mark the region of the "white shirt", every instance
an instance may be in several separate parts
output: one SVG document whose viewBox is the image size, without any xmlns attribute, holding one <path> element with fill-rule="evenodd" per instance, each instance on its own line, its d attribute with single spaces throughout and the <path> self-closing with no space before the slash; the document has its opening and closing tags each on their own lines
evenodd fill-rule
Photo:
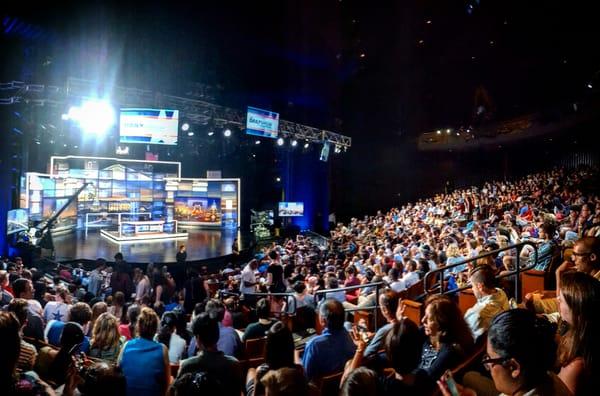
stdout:
<svg viewBox="0 0 600 396">
<path fill-rule="evenodd" d="M 256 289 L 255 289 L 255 285 L 246 287 L 244 286 L 244 282 L 252 283 L 256 283 L 256 279 L 254 271 L 250 267 L 250 265 L 246 265 L 243 270 L 241 274 L 241 281 L 240 290 L 243 294 L 250 293 L 254 293 Z"/>
<path fill-rule="evenodd" d="M 406 289 L 406 286 L 403 280 L 400 279 L 390 284 L 390 288 L 396 292 L 401 292 L 401 291 Z"/>
<path fill-rule="evenodd" d="M 151 292 L 150 284 L 149 280 L 147 276 L 143 276 L 141 280 L 138 283 L 136 287 L 136 299 L 140 300 L 146 295 L 150 296 Z"/>
<path fill-rule="evenodd" d="M 170 363 L 178 364 L 182 357 L 187 347 L 186 341 L 177 334 L 173 333 L 170 339 L 168 351 L 169 359 Z"/>
<path fill-rule="evenodd" d="M 65 302 L 50 301 L 45 305 L 43 313 L 44 319 L 47 323 L 51 320 L 59 320 L 65 322 L 69 322 L 69 307 Z"/>
<path fill-rule="evenodd" d="M 498 314 L 509 309 L 509 304 L 507 296 L 503 290 L 497 288 L 494 294 L 487 295 L 477 300 L 474 306 L 468 309 L 465 314 L 464 317 L 473 335 L 475 340 L 487 331 L 494 317 Z"/>
<path fill-rule="evenodd" d="M 417 273 L 415 272 L 408 272 L 403 276 L 402 280 L 404 283 L 406 288 L 410 288 L 413 285 L 419 282 L 419 277 Z"/>
</svg>

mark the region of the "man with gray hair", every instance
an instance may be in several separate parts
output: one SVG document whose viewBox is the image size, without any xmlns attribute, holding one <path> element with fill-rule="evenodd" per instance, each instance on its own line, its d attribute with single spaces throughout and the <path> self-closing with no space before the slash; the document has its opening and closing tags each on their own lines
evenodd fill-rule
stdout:
<svg viewBox="0 0 600 396">
<path fill-rule="evenodd" d="M 324 329 L 321 335 L 315 337 L 306 344 L 302 364 L 309 380 L 314 380 L 333 373 L 340 372 L 344 369 L 345 362 L 354 356 L 355 346 L 350 336 L 344 327 L 344 319 L 345 313 L 343 305 L 339 301 L 332 299 L 326 299 L 319 307 L 319 322 Z"/>
</svg>

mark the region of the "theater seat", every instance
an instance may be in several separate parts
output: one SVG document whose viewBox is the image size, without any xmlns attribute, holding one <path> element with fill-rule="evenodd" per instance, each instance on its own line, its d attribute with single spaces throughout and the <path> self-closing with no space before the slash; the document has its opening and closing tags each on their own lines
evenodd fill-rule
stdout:
<svg viewBox="0 0 600 396">
<path fill-rule="evenodd" d="M 344 372 L 339 372 L 322 377 L 320 380 L 316 381 L 316 386 L 320 391 L 322 396 L 336 396 L 339 394 L 340 382 Z"/>
</svg>

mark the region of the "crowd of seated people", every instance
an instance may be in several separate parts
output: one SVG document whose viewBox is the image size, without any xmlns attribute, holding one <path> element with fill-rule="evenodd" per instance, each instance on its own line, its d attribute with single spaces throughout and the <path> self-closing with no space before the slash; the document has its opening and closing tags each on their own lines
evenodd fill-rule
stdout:
<svg viewBox="0 0 600 396">
<path fill-rule="evenodd" d="M 479 188 L 459 190 L 335 226 L 326 248 L 302 236 L 263 247 L 250 262 L 211 274 L 205 269 L 189 269 L 184 283 L 178 285 L 166 266 L 130 267 L 119 252 L 112 265 L 99 258 L 92 271 L 61 266 L 49 277 L 16 258 L 0 262 L 0 297 L 4 311 L 0 319 L 0 343 L 13 343 L 2 355 L 0 388 L 16 394 L 107 394 L 201 394 L 216 389 L 225 394 L 319 394 L 329 378 L 336 375 L 341 394 L 431 394 L 444 373 L 460 365 L 483 346 L 488 350 L 483 371 L 465 374 L 463 394 L 523 394 L 539 388 L 538 394 L 562 394 L 592 394 L 597 381 L 593 375 L 598 357 L 597 336 L 598 282 L 600 278 L 599 217 L 600 201 L 594 191 L 596 174 L 588 169 L 573 171 L 557 169 L 510 182 L 489 182 Z M 438 291 L 451 291 L 463 285 L 470 285 L 476 302 L 463 313 L 453 297 L 432 295 L 423 300 L 423 314 L 419 324 L 404 315 L 406 294 L 417 285 L 428 295 L 422 284 L 425 273 L 448 266 Z M 518 262 L 522 267 L 555 273 L 556 299 L 543 291 L 524 296 L 524 309 L 510 309 L 509 298 L 515 292 L 495 277 L 515 269 Z M 376 331 L 355 320 L 350 313 L 377 306 L 385 323 Z M 536 247 L 506 250 L 481 259 L 478 255 L 525 241 Z M 263 340 L 259 352 L 251 357 L 244 347 L 255 340 Z M 571 248 L 571 258 L 561 263 L 564 248 Z M 557 346 L 548 335 L 551 331 L 562 336 Z M 446 379 L 441 379 L 440 392 L 449 392 Z M 543 350 L 544 356 L 529 356 Z M 535 337 L 529 345 L 524 337 Z"/>
</svg>

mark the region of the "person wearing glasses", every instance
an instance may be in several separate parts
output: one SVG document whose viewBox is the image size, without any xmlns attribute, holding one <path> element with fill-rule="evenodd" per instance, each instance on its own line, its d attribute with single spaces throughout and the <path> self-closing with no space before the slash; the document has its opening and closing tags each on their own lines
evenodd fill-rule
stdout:
<svg viewBox="0 0 600 396">
<path fill-rule="evenodd" d="M 487 352 L 481 362 L 491 375 L 494 384 L 484 386 L 480 380 L 477 390 L 457 385 L 458 391 L 461 396 L 487 395 L 538 396 L 566 396 L 572 394 L 558 376 L 551 372 L 556 358 L 556 343 L 554 339 L 554 329 L 547 321 L 524 309 L 513 309 L 502 313 L 496 316 L 489 329 L 487 344 Z M 452 396 L 445 381 L 439 380 L 438 385 L 444 396 Z M 464 383 L 475 384 L 466 377 L 471 373 L 466 373 Z"/>
<path fill-rule="evenodd" d="M 594 237 L 583 237 L 576 241 L 572 252 L 571 259 L 564 262 L 556 269 L 556 289 L 560 290 L 560 282 L 562 274 L 576 271 L 585 273 L 600 281 L 600 238 Z M 537 293 L 528 293 L 525 297 L 525 306 L 538 313 L 549 314 L 549 319 L 554 321 L 558 319 L 558 301 L 554 298 L 543 298 L 543 296 Z"/>
</svg>

